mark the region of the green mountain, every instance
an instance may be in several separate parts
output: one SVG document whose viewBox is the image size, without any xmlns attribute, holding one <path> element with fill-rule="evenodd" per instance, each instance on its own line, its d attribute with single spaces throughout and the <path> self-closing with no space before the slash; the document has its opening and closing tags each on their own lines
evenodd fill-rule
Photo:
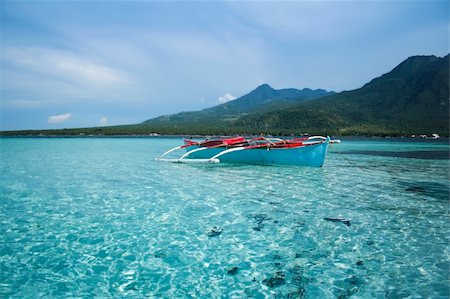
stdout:
<svg viewBox="0 0 450 299">
<path fill-rule="evenodd" d="M 255 109 L 259 109 L 266 105 L 272 106 L 277 104 L 276 102 L 299 102 L 303 100 L 319 98 L 327 95 L 334 94 L 334 92 L 328 92 L 322 89 L 313 90 L 306 88 L 299 90 L 295 88 L 275 90 L 267 84 L 263 84 L 248 94 L 237 99 L 224 104 L 203 110 L 204 113 L 222 114 L 226 115 L 240 113 L 251 113 L 255 112 Z"/>
<path fill-rule="evenodd" d="M 238 120 L 235 125 L 239 127 L 248 127 L 249 129 L 268 128 L 272 131 L 280 131 L 284 133 L 294 132 L 298 130 L 319 133 L 326 133 L 344 135 L 352 135 L 356 134 L 375 135 L 429 134 L 434 133 L 449 136 L 449 55 L 442 58 L 431 56 L 415 56 L 407 59 L 388 73 L 371 81 L 361 88 L 352 91 L 348 91 L 311 101 L 306 101 L 285 109 L 276 110 L 269 113 L 257 113 Z"/>
<path fill-rule="evenodd" d="M 0 132 L 0 135 L 71 135 L 86 134 L 105 135 L 146 134 L 156 132 L 162 134 L 258 134 L 262 132 L 277 135 L 299 134 L 306 132 L 313 134 L 348 135 L 392 135 L 427 134 L 437 133 L 442 136 L 449 136 L 449 55 L 442 58 L 434 56 L 414 56 L 407 59 L 389 72 L 371 81 L 358 89 L 336 93 L 323 90 L 297 89 L 287 89 L 275 90 L 265 83 L 248 94 L 232 101 L 196 112 L 186 112 L 158 117 L 135 125 L 57 130 Z"/>
<path fill-rule="evenodd" d="M 338 93 L 328 92 L 324 90 L 294 89 L 275 90 L 265 83 L 246 95 L 233 101 L 197 112 L 187 112 L 161 117 L 144 122 L 143 125 L 151 127 L 156 131 L 176 133 L 221 134 L 248 133 L 295 134 L 303 132 L 322 134 L 353 135 L 357 134 L 376 135 L 432 134 L 449 135 L 449 56 L 441 58 L 434 56 L 415 56 L 408 58 L 391 71 L 355 90 Z"/>
<path fill-rule="evenodd" d="M 307 88 L 300 90 L 294 88 L 275 90 L 267 84 L 263 84 L 244 96 L 229 102 L 199 111 L 191 112 L 183 112 L 172 115 L 167 115 L 144 121 L 142 125 L 154 127 L 163 130 L 170 128 L 174 130 L 185 128 L 190 128 L 194 130 L 202 130 L 201 126 L 205 126 L 211 129 L 212 124 L 218 128 L 226 127 L 231 129 L 235 121 L 244 116 L 249 114 L 269 112 L 275 109 L 280 109 L 290 107 L 304 100 L 313 99 L 328 95 L 334 94 L 334 92 L 329 92 L 322 89 L 312 90 Z"/>
</svg>

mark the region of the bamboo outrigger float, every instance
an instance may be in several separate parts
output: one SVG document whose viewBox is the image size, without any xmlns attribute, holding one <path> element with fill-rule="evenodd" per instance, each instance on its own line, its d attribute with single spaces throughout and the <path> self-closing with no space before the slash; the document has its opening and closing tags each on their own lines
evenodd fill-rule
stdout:
<svg viewBox="0 0 450 299">
<path fill-rule="evenodd" d="M 340 140 L 332 140 L 328 137 L 318 136 L 298 138 L 291 139 L 271 138 L 262 137 L 251 139 L 246 139 L 243 137 L 221 138 L 197 142 L 185 139 L 183 145 L 170 149 L 155 160 L 160 161 L 182 163 L 232 163 L 262 165 L 290 165 L 320 167 L 323 165 L 329 145 L 335 143 L 340 143 Z M 165 158 L 168 154 L 184 148 L 186 152 L 178 158 Z"/>
</svg>

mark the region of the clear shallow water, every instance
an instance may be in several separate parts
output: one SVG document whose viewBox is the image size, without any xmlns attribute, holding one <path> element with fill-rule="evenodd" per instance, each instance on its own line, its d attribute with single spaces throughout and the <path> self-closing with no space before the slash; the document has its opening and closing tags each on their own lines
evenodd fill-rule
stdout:
<svg viewBox="0 0 450 299">
<path fill-rule="evenodd" d="M 418 143 L 385 141 L 347 141 L 332 148 L 323 168 L 220 165 L 186 165 L 155 162 L 154 158 L 166 150 L 179 144 L 181 139 L 94 138 L 75 139 L 1 138 L 0 143 L 0 297 L 87 297 L 244 298 L 348 298 L 449 298 L 449 159 L 409 158 L 370 154 L 366 151 L 449 151 L 449 144 L 433 142 Z M 324 218 L 345 219 L 351 222 L 330 221 Z"/>
</svg>

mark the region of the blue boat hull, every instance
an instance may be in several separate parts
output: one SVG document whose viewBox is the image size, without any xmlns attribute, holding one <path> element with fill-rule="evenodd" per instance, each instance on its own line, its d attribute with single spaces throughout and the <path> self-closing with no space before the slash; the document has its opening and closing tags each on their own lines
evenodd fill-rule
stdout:
<svg viewBox="0 0 450 299">
<path fill-rule="evenodd" d="M 329 143 L 329 138 L 325 142 L 311 145 L 292 148 L 255 148 L 245 149 L 224 154 L 218 158 L 221 163 L 232 163 L 258 165 L 291 165 L 300 166 L 321 167 L 324 163 L 326 156 Z M 187 157 L 189 159 L 208 159 L 225 150 L 224 148 L 209 148 L 201 151 L 194 152 Z M 185 149 L 188 151 L 198 148 L 195 146 L 190 146 Z"/>
</svg>

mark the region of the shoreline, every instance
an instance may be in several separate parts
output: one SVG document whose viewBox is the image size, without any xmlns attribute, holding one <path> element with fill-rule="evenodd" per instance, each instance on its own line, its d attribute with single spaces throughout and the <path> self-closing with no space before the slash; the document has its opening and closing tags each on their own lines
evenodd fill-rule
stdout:
<svg viewBox="0 0 450 299">
<path fill-rule="evenodd" d="M 33 134 L 25 135 L 0 135 L 0 139 L 5 138 L 50 138 L 48 139 L 57 138 L 78 138 L 82 139 L 97 138 L 99 139 L 104 138 L 122 138 L 151 139 L 155 139 L 159 138 L 164 139 L 171 139 L 184 138 L 199 139 L 216 138 L 234 136 L 236 135 L 197 135 L 193 134 L 191 135 L 187 134 L 183 135 L 164 135 L 132 134 L 110 135 L 31 135 Z M 353 136 L 331 135 L 332 139 L 339 139 L 345 141 L 358 141 L 373 140 L 412 142 L 422 142 L 445 143 L 450 144 L 450 138 L 445 136 L 436 139 L 432 138 L 415 137 L 407 136 Z M 254 137 L 260 135 L 243 134 L 242 136 Z M 285 138 L 298 137 L 302 135 L 296 136 L 276 136 Z"/>
</svg>

